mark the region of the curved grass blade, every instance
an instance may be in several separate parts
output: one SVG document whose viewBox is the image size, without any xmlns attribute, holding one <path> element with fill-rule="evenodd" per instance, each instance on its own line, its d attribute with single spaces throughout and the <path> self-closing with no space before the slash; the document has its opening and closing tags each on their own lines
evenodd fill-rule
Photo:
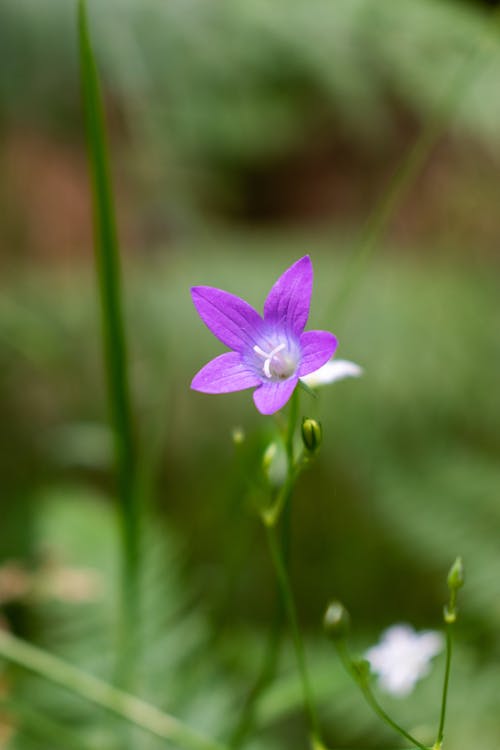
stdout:
<svg viewBox="0 0 500 750">
<path fill-rule="evenodd" d="M 4 631 L 0 631 L 0 656 L 62 687 L 156 736 L 166 740 L 182 750 L 227 750 L 223 745 L 199 733 L 173 716 L 162 711 L 150 704 L 74 667 L 70 664 L 41 649 L 33 646 Z"/>
</svg>

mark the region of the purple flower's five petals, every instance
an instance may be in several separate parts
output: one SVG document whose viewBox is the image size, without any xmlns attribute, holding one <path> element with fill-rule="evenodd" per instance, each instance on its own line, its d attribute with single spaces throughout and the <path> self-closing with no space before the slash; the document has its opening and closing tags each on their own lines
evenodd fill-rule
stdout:
<svg viewBox="0 0 500 750">
<path fill-rule="evenodd" d="M 301 377 L 317 370 L 329 360 L 335 351 L 337 344 L 337 339 L 333 334 L 327 331 L 309 331 L 302 334 L 300 338 L 300 344 L 302 355 L 298 372 L 298 376 Z"/>
<path fill-rule="evenodd" d="M 223 343 L 230 348 L 240 352 L 253 347 L 260 338 L 263 322 L 261 317 L 254 308 L 240 298 L 225 291 L 216 288 L 204 286 L 198 286 L 191 289 L 193 302 L 198 313 L 211 332 Z"/>
<path fill-rule="evenodd" d="M 284 381 L 272 381 L 264 383 L 254 392 L 253 396 L 256 407 L 262 414 L 267 415 L 275 413 L 285 405 L 291 396 L 298 382 L 297 376 Z"/>
<path fill-rule="evenodd" d="M 279 411 L 289 400 L 300 378 L 316 373 L 320 383 L 327 377 L 321 368 L 330 360 L 336 349 L 337 341 L 334 335 L 326 331 L 312 331 L 303 333 L 308 318 L 312 289 L 313 273 L 310 257 L 304 256 L 289 268 L 274 284 L 265 302 L 263 318 L 244 300 L 220 289 L 202 286 L 193 287 L 191 291 L 194 304 L 201 318 L 214 335 L 224 344 L 233 350 L 214 359 L 201 369 L 192 381 L 192 389 L 208 393 L 221 393 L 256 388 L 253 396 L 256 407 L 262 414 L 269 415 Z M 328 382 L 333 378 L 328 372 Z"/>
<path fill-rule="evenodd" d="M 257 386 L 261 384 L 261 379 L 242 362 L 239 354 L 235 352 L 228 352 L 217 357 L 205 365 L 195 376 L 191 384 L 191 388 L 201 392 L 215 394 L 238 391 Z"/>
<path fill-rule="evenodd" d="M 264 309 L 264 318 L 266 322 L 296 336 L 300 335 L 304 329 L 308 318 L 312 291 L 313 275 L 312 265 L 309 256 L 304 256 L 289 268 L 277 281 L 272 288 L 265 302 Z"/>
</svg>

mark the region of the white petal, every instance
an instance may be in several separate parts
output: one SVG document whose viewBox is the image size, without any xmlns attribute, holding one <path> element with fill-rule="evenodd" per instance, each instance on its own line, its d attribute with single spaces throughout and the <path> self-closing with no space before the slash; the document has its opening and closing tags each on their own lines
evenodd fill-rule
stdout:
<svg viewBox="0 0 500 750">
<path fill-rule="evenodd" d="M 329 384 L 349 377 L 359 377 L 363 372 L 362 368 L 358 365 L 350 361 L 333 358 L 317 370 L 301 378 L 302 381 L 309 387 L 314 388 Z"/>
<path fill-rule="evenodd" d="M 393 626 L 384 632 L 379 643 L 367 651 L 365 655 L 370 664 L 373 671 L 378 675 L 380 686 L 393 695 L 402 697 L 410 693 L 417 681 L 429 673 L 431 659 L 443 649 L 443 635 L 434 631 L 415 632 L 412 627 L 404 624 Z"/>
</svg>

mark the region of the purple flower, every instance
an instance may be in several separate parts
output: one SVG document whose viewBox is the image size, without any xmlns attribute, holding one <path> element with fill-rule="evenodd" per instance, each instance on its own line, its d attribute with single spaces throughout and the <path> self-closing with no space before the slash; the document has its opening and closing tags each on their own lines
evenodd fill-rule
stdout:
<svg viewBox="0 0 500 750">
<path fill-rule="evenodd" d="M 232 392 L 249 388 L 256 388 L 253 396 L 256 407 L 263 414 L 273 414 L 284 406 L 292 394 L 300 378 L 317 370 L 328 361 L 336 349 L 337 341 L 332 333 L 325 331 L 304 331 L 309 314 L 313 277 L 313 270 L 309 256 L 305 256 L 292 265 L 275 283 L 265 300 L 263 317 L 244 300 L 220 289 L 204 286 L 192 287 L 191 292 L 196 310 L 211 332 L 224 344 L 232 350 L 213 359 L 196 374 L 190 386 L 195 390 L 211 394 Z"/>
</svg>

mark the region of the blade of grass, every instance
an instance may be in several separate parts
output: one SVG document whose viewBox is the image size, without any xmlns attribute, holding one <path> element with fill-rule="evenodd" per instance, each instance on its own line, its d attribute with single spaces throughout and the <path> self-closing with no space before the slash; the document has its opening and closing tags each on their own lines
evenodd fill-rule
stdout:
<svg viewBox="0 0 500 750">
<path fill-rule="evenodd" d="M 42 743 L 45 747 L 58 748 L 63 747 L 67 750 L 98 750 L 103 745 L 96 745 L 95 740 L 85 740 L 75 732 L 68 729 L 65 724 L 55 722 L 41 712 L 10 698 L 1 698 L 0 703 L 2 722 L 6 721 L 14 727 L 15 736 L 19 739 L 30 737 Z"/>
<path fill-rule="evenodd" d="M 226 750 L 224 746 L 192 729 L 181 721 L 146 702 L 107 683 L 102 680 L 84 672 L 43 650 L 29 644 L 5 631 L 0 631 L 0 656 L 42 677 L 103 708 L 154 735 L 170 742 L 175 746 L 187 750 Z"/>
<path fill-rule="evenodd" d="M 125 336 L 123 319 L 119 254 L 101 93 L 97 68 L 91 44 L 84 0 L 79 0 L 78 11 L 79 46 L 83 103 L 85 119 L 92 193 L 95 236 L 95 257 L 101 309 L 102 334 L 111 424 L 114 438 L 115 467 L 122 528 L 123 547 L 121 605 L 121 639 L 119 651 L 122 655 L 118 669 L 121 684 L 128 684 L 133 668 L 135 646 L 134 635 L 139 609 L 138 603 L 139 523 L 139 510 L 136 491 L 136 468 L 128 378 Z"/>
</svg>

